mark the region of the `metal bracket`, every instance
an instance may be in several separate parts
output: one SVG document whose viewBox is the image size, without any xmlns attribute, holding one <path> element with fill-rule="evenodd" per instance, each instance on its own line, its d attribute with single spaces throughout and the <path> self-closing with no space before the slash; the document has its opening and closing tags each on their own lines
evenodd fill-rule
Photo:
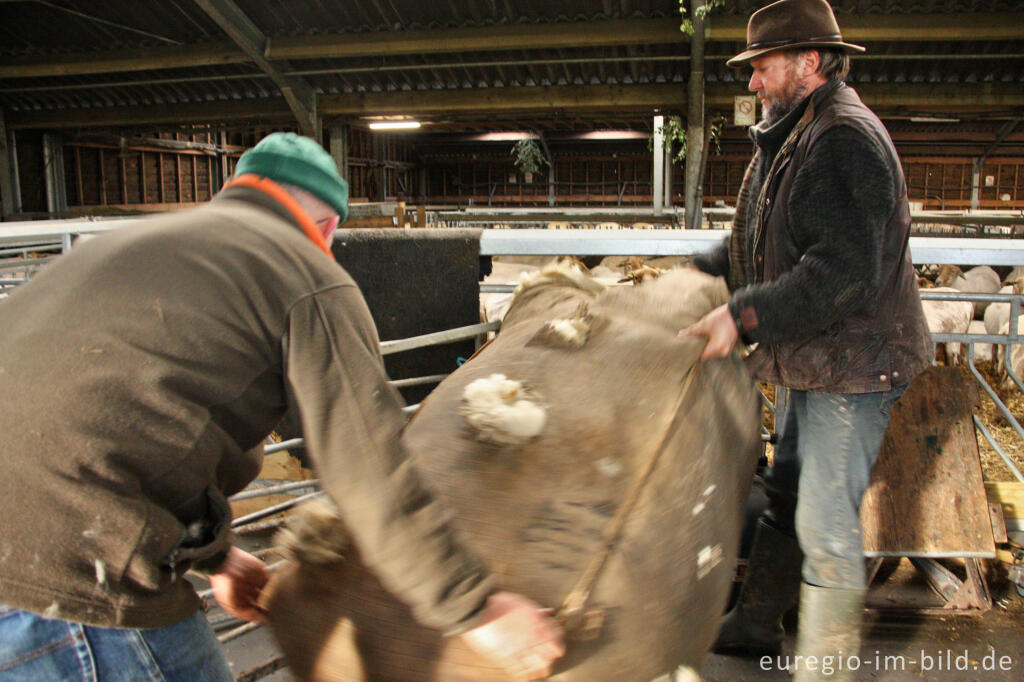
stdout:
<svg viewBox="0 0 1024 682">
<path fill-rule="evenodd" d="M 916 557 L 912 557 L 911 562 L 924 576 L 933 590 L 946 601 L 940 609 L 944 611 L 956 611 L 983 612 L 988 611 L 992 605 L 990 594 L 982 572 L 980 560 L 972 557 L 963 558 L 967 577 L 962 581 L 953 573 L 940 564 L 935 559 Z"/>
</svg>

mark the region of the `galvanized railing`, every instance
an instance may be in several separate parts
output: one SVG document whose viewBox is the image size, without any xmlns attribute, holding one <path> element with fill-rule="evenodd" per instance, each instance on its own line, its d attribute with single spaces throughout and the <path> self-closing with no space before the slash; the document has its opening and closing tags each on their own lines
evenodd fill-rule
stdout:
<svg viewBox="0 0 1024 682">
<path fill-rule="evenodd" d="M 979 370 L 976 364 L 976 344 L 988 344 L 1004 347 L 1001 356 L 1001 369 L 1013 383 L 1018 391 L 1024 392 L 1024 384 L 1012 366 L 1012 350 L 1014 345 L 1024 343 L 1024 339 L 1019 330 L 1019 317 L 1024 299 L 1023 294 L 976 294 L 930 291 L 926 289 L 921 291 L 922 300 L 964 301 L 972 303 L 1009 304 L 1008 328 L 1006 334 L 936 333 L 931 336 L 936 343 L 960 343 L 966 346 L 966 361 L 968 369 L 980 387 L 1020 439 L 1024 443 L 1024 430 L 1017 415 L 1013 414 Z M 977 415 L 973 415 L 975 426 L 992 448 L 1000 457 L 1017 480 L 1024 482 L 1024 475 Z"/>
<path fill-rule="evenodd" d="M 6 289 L 10 289 L 27 281 L 46 265 L 62 253 L 62 245 L 58 242 L 31 242 L 12 246 L 0 247 L 0 294 Z"/>
</svg>

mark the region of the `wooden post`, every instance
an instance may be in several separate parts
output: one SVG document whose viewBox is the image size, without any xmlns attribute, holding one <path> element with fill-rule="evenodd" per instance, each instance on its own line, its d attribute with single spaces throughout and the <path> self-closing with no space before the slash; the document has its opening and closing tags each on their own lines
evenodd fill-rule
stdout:
<svg viewBox="0 0 1024 682">
<path fill-rule="evenodd" d="M 547 201 L 548 205 L 552 207 L 556 205 L 556 165 L 552 155 L 549 154 L 548 185 L 548 194 Z"/>
<path fill-rule="evenodd" d="M 67 209 L 67 195 L 63 156 L 63 143 L 60 135 L 56 133 L 45 133 L 43 137 L 43 147 L 47 204 L 47 210 L 51 213 L 65 213 Z"/>
<path fill-rule="evenodd" d="M 700 229 L 702 222 L 701 170 L 705 131 L 704 119 L 705 115 L 704 90 L 704 50 L 705 38 L 704 31 L 705 23 L 700 12 L 705 4 L 705 0 L 691 0 L 690 5 L 693 34 L 690 40 L 691 51 L 690 70 L 688 86 L 687 145 L 685 176 L 685 220 L 687 229 Z"/>
<path fill-rule="evenodd" d="M 664 145 L 664 116 L 654 116 L 653 153 L 652 186 L 652 206 L 655 212 L 660 212 L 663 206 L 663 185 L 664 177 L 663 166 L 665 158 Z"/>
<path fill-rule="evenodd" d="M 165 203 L 164 173 L 163 160 L 163 153 L 158 151 L 158 179 L 159 187 L 158 198 L 160 203 Z"/>
<path fill-rule="evenodd" d="M 219 132 L 219 138 L 221 150 L 218 157 L 219 163 L 219 181 L 217 185 L 218 192 L 222 186 L 227 182 L 230 175 L 230 162 L 226 151 L 227 143 L 227 136 L 226 132 Z"/>
<path fill-rule="evenodd" d="M 972 178 L 971 185 L 970 210 L 978 210 L 980 203 L 980 197 L 981 177 L 983 158 L 977 157 L 972 160 Z"/>
<path fill-rule="evenodd" d="M 9 216 L 21 213 L 23 208 L 20 187 L 17 147 L 17 136 L 14 130 L 6 132 L 2 131 L 3 126 L 0 126 L 0 135 L 2 139 L 0 143 L 0 156 L 9 161 L 7 177 L 2 180 L 5 187 L 3 199 L 5 216 Z"/>
<path fill-rule="evenodd" d="M 98 148 L 98 161 L 100 185 L 101 205 L 107 206 L 107 195 L 106 178 L 104 170 L 104 156 L 102 148 Z"/>
<path fill-rule="evenodd" d="M 140 199 L 142 204 L 147 204 L 147 187 L 145 165 L 146 151 L 140 151 L 139 158 Z"/>
<path fill-rule="evenodd" d="M 120 178 L 121 190 L 122 204 L 127 206 L 128 202 L 127 182 L 126 161 L 125 150 L 123 147 L 119 155 Z"/>
<path fill-rule="evenodd" d="M 9 135 L 6 127 L 3 109 L 0 107 L 0 202 L 0 219 L 5 219 L 21 211 L 20 191 L 17 180 L 17 162 L 15 153 L 14 136 L 13 130 Z"/>
<path fill-rule="evenodd" d="M 375 176 L 379 197 L 375 200 L 383 202 L 387 200 L 387 193 L 385 163 L 386 156 L 385 149 L 385 140 L 383 136 L 375 136 L 373 145 L 374 151 L 373 156 L 375 163 L 371 171 Z"/>
<path fill-rule="evenodd" d="M 81 161 L 80 154 L 80 148 L 76 145 L 74 148 L 75 167 L 76 181 L 77 203 L 80 206 L 85 204 L 84 197 L 84 192 Z"/>
</svg>

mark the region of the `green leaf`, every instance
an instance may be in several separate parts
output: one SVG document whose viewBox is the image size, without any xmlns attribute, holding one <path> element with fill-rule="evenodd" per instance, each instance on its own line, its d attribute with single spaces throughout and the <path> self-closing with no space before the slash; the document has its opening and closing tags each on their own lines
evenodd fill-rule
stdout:
<svg viewBox="0 0 1024 682">
<path fill-rule="evenodd" d="M 542 165 L 548 165 L 547 160 L 534 140 L 530 139 L 516 141 L 511 151 L 514 157 L 514 162 L 519 171 L 524 175 L 538 173 Z"/>
</svg>

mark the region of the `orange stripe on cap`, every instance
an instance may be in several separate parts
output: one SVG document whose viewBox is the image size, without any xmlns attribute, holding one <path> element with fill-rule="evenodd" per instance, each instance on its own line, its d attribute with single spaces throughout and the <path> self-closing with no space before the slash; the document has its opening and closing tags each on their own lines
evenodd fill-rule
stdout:
<svg viewBox="0 0 1024 682">
<path fill-rule="evenodd" d="M 260 191 L 270 196 L 284 206 L 299 223 L 307 237 L 324 253 L 333 259 L 333 255 L 322 234 L 303 208 L 285 189 L 271 179 L 253 174 L 244 174 L 235 178 L 224 185 L 224 189 L 231 187 L 246 187 Z"/>
</svg>

